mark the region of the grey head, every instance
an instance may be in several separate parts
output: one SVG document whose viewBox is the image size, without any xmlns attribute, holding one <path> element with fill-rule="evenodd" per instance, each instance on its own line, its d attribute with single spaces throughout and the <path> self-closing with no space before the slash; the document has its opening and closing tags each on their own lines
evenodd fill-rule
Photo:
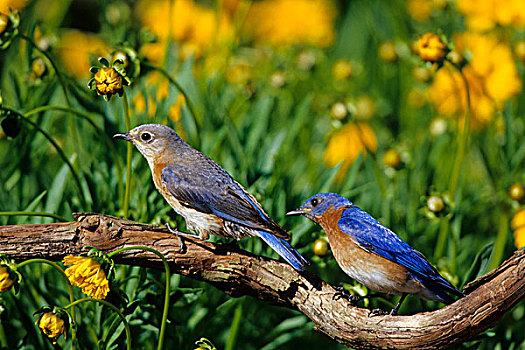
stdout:
<svg viewBox="0 0 525 350">
<path fill-rule="evenodd" d="M 133 129 L 128 133 L 116 134 L 112 137 L 123 139 L 132 142 L 136 147 L 144 156 L 149 162 L 160 159 L 169 154 L 176 153 L 177 149 L 182 148 L 189 147 L 177 134 L 174 130 L 166 126 L 158 124 L 144 124 Z"/>
</svg>

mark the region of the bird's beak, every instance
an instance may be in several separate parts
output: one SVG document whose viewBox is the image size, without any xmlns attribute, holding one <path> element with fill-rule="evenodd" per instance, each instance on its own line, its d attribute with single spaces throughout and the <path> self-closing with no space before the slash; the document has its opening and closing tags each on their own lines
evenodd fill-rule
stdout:
<svg viewBox="0 0 525 350">
<path fill-rule="evenodd" d="M 117 134 L 113 135 L 113 138 L 122 139 L 127 141 L 131 141 L 133 139 L 131 138 L 129 133 L 123 133 L 121 134 Z"/>
<path fill-rule="evenodd" d="M 287 213 L 286 212 L 286 216 L 291 216 L 306 215 L 309 211 L 310 213 L 311 209 L 305 208 L 304 209 L 298 208 L 300 209 L 293 210 Z"/>
</svg>

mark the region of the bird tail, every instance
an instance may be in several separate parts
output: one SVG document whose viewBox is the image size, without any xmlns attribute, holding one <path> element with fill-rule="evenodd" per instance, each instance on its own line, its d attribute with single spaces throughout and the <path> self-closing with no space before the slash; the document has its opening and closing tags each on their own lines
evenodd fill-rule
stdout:
<svg viewBox="0 0 525 350">
<path fill-rule="evenodd" d="M 302 271 L 309 262 L 296 251 L 288 242 L 281 238 L 276 237 L 272 233 L 263 231 L 256 231 L 257 236 L 261 238 L 281 256 L 285 260 L 293 267 L 298 271 Z"/>
</svg>

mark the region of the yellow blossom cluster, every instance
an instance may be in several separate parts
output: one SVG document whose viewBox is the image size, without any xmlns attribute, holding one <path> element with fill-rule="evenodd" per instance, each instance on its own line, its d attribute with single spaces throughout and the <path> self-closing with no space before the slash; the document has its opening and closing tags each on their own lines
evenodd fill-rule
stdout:
<svg viewBox="0 0 525 350">
<path fill-rule="evenodd" d="M 99 262 L 92 258 L 80 256 L 66 256 L 63 260 L 64 266 L 69 266 L 64 272 L 72 284 L 82 289 L 83 293 L 97 299 L 104 299 L 109 291 L 109 283 L 106 277 L 106 275 Z"/>
<path fill-rule="evenodd" d="M 463 13 L 466 17 L 466 23 L 469 29 L 477 31 L 484 31 L 489 30 L 498 25 L 507 26 L 511 26 L 519 28 L 525 28 L 525 1 L 521 0 L 456 0 L 456 6 L 459 12 Z"/>
<path fill-rule="evenodd" d="M 247 31 L 253 35 L 254 39 L 257 43 L 277 45 L 289 45 L 301 43 L 306 43 L 322 47 L 327 47 L 334 41 L 335 35 L 333 25 L 336 13 L 333 3 L 328 0 L 262 0 L 264 1 L 253 2 L 247 17 L 246 24 Z"/>
<path fill-rule="evenodd" d="M 428 20 L 431 16 L 434 10 L 439 9 L 444 9 L 447 5 L 447 0 L 407 0 L 407 10 L 410 16 L 414 19 L 418 21 L 423 21 Z"/>
<path fill-rule="evenodd" d="M 226 13 L 218 15 L 212 9 L 199 4 L 191 0 L 174 0 L 171 9 L 169 0 L 141 0 L 138 4 L 135 12 L 142 25 L 158 37 L 158 42 L 145 45 L 142 49 L 142 53 L 153 62 L 159 63 L 164 56 L 168 37 L 179 43 L 179 56 L 184 59 L 193 55 L 197 57 L 214 48 L 215 44 L 225 44 L 231 42 L 234 37 L 234 28 L 230 18 Z"/>
<path fill-rule="evenodd" d="M 351 122 L 346 124 L 340 129 L 333 133 L 325 150 L 324 155 L 324 161 L 328 166 L 333 167 L 343 162 L 342 172 L 346 170 L 350 164 L 354 162 L 361 153 L 366 154 L 366 150 L 375 153 L 377 149 L 377 141 L 376 136 L 372 128 L 367 123 L 361 122 L 355 123 Z"/>
<path fill-rule="evenodd" d="M 90 76 L 89 69 L 91 65 L 90 59 L 90 55 L 97 56 L 105 56 L 110 50 L 102 40 L 93 34 L 89 34 L 76 30 L 68 30 L 61 36 L 58 50 L 60 59 L 64 68 L 65 68 L 68 73 L 78 78 L 86 78 Z"/>
<path fill-rule="evenodd" d="M 169 96 L 169 81 L 158 72 L 151 72 L 146 78 L 147 86 L 155 86 L 156 90 L 154 94 L 150 94 L 146 95 L 142 92 L 137 93 L 131 100 L 136 113 L 147 113 L 148 118 L 155 119 L 157 108 L 157 103 L 168 98 Z M 181 111 L 186 105 L 186 100 L 183 94 L 179 93 L 173 103 L 168 110 L 168 116 L 171 121 L 176 122 L 180 120 L 181 116 Z"/>
<path fill-rule="evenodd" d="M 462 69 L 468 83 L 471 105 L 471 125 L 475 128 L 479 128 L 489 123 L 497 108 L 509 99 L 520 92 L 522 84 L 515 64 L 512 57 L 511 49 L 494 35 L 483 35 L 475 33 L 464 33 L 454 36 L 455 50 L 462 53 L 469 53 L 472 60 Z M 432 84 L 427 92 L 427 96 L 436 107 L 439 113 L 446 116 L 461 115 L 465 113 L 467 102 L 466 88 L 461 76 L 454 67 L 446 65 L 436 73 Z"/>
</svg>

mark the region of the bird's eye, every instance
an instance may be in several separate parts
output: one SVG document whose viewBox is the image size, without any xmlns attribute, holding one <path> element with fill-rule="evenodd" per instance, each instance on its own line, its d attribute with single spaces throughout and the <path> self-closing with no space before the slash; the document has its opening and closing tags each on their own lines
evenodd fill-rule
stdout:
<svg viewBox="0 0 525 350">
<path fill-rule="evenodd" d="M 319 200 L 317 198 L 313 198 L 311 201 L 311 203 L 312 207 L 316 207 L 319 203 Z"/>
<path fill-rule="evenodd" d="M 146 132 L 142 133 L 140 137 L 142 141 L 147 142 L 151 140 L 152 139 L 152 135 L 150 133 Z"/>
</svg>

